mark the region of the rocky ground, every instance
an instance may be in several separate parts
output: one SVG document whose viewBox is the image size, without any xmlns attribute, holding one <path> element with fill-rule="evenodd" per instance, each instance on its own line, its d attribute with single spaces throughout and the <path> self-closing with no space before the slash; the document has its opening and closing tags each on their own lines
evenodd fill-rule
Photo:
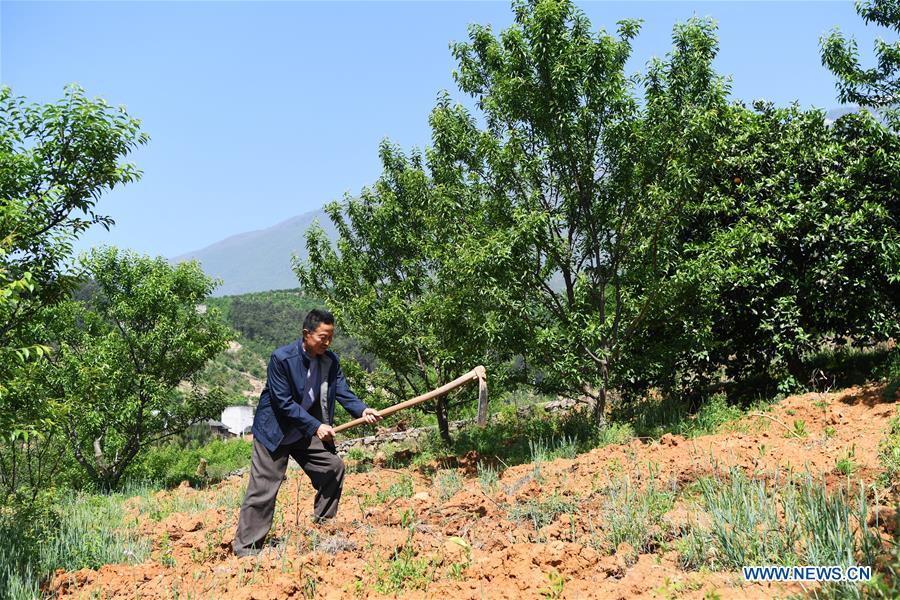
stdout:
<svg viewBox="0 0 900 600">
<path fill-rule="evenodd" d="M 885 402 L 880 388 L 871 386 L 834 393 L 815 393 L 790 397 L 764 413 L 751 414 L 719 434 L 687 439 L 667 434 L 659 440 L 602 447 L 574 457 L 506 468 L 498 463 L 496 482 L 480 456 L 460 457 L 456 470 L 427 474 L 417 470 L 376 468 L 348 474 L 339 517 L 328 525 L 314 526 L 308 521 L 314 492 L 301 471 L 291 469 L 280 493 L 271 543 L 258 557 L 234 558 L 229 547 L 246 478 L 234 478 L 200 491 L 186 487 L 158 493 L 152 504 L 137 498 L 127 504 L 140 533 L 153 541 L 151 559 L 136 565 L 108 565 L 96 570 L 58 573 L 45 590 L 62 598 L 223 598 L 239 599 L 380 597 L 429 598 L 634 598 L 742 598 L 783 597 L 808 591 L 808 587 L 743 582 L 739 572 L 683 568 L 676 541 L 687 529 L 708 519 L 697 503 L 696 482 L 705 477 L 727 477 L 734 467 L 751 476 L 785 480 L 807 472 L 837 490 L 851 479 L 873 485 L 882 473 L 878 449 L 899 402 Z M 874 523 L 886 544 L 893 534 L 891 508 L 897 500 L 883 484 L 866 488 Z M 634 509 L 632 499 L 652 488 L 669 501 L 659 520 Z M 616 542 L 623 529 L 648 542 L 637 549 L 627 541 Z M 842 461 L 850 461 L 852 469 L 838 468 Z M 630 514 L 640 522 L 620 522 Z"/>
</svg>

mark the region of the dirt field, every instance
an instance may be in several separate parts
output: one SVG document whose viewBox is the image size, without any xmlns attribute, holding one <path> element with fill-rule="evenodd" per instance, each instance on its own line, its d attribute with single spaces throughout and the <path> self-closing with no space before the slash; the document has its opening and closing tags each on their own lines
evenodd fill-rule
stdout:
<svg viewBox="0 0 900 600">
<path fill-rule="evenodd" d="M 648 444 L 637 439 L 626 445 L 605 446 L 576 457 L 499 469 L 497 485 L 477 473 L 478 456 L 462 457 L 455 472 L 442 471 L 436 480 L 417 471 L 379 468 L 348 474 L 339 517 L 332 523 L 314 528 L 309 521 L 313 491 L 300 470 L 291 470 L 279 496 L 272 542 L 258 557 L 234 558 L 229 546 L 246 477 L 232 479 L 205 490 L 182 488 L 157 494 L 157 505 L 181 508 L 170 514 L 148 511 L 145 503 L 135 501 L 128 506 L 139 521 L 139 531 L 153 540 L 152 558 L 141 565 L 109 565 L 99 569 L 57 574 L 47 590 L 64 598 L 230 598 L 239 599 L 380 597 L 429 598 L 717 598 L 783 597 L 804 592 L 803 587 L 743 582 L 739 572 L 683 569 L 673 541 L 688 528 L 706 518 L 696 503 L 696 482 L 706 476 L 724 476 L 735 466 L 750 476 L 785 479 L 808 472 L 834 489 L 847 484 L 847 477 L 836 466 L 842 458 L 853 461 L 852 479 L 871 484 L 881 475 L 877 448 L 899 403 L 882 401 L 880 388 L 866 387 L 825 394 L 814 393 L 787 398 L 762 416 L 747 416 L 728 432 L 687 440 L 670 434 Z M 613 546 L 608 516 L 650 485 L 672 500 L 660 522 L 632 523 L 633 528 L 652 528 L 650 545 L 636 549 L 625 541 Z M 877 527 L 885 541 L 891 536 L 893 499 L 869 492 L 869 502 L 881 505 Z"/>
</svg>

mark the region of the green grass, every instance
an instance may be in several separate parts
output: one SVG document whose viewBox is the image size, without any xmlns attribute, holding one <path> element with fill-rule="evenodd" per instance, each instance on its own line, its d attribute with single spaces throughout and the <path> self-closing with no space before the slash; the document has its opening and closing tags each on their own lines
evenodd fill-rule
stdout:
<svg viewBox="0 0 900 600">
<path fill-rule="evenodd" d="M 603 491 L 603 527 L 606 538 L 612 548 L 616 548 L 620 543 L 625 542 L 632 546 L 638 554 L 652 551 L 661 544 L 666 534 L 666 528 L 661 516 L 673 508 L 674 490 L 663 490 L 654 476 L 641 488 L 635 485 L 627 476 L 610 482 Z"/>
<path fill-rule="evenodd" d="M 434 484 L 437 490 L 438 498 L 443 502 L 447 501 L 463 487 L 463 479 L 456 470 L 446 470 L 438 473 L 434 479 Z"/>
<path fill-rule="evenodd" d="M 683 399 L 671 396 L 658 399 L 649 398 L 614 407 L 613 418 L 615 422 L 630 424 L 632 435 L 657 439 L 668 433 L 690 438 L 726 431 L 735 431 L 737 426 L 735 422 L 751 410 L 766 410 L 770 401 L 757 401 L 746 407 L 729 403 L 725 394 L 720 393 L 712 396 L 702 404 L 698 410 L 692 413 Z"/>
<path fill-rule="evenodd" d="M 885 486 L 889 486 L 896 485 L 900 479 L 900 408 L 892 419 L 885 437 L 879 445 L 879 459 L 885 470 L 881 478 L 881 483 Z"/>
<path fill-rule="evenodd" d="M 55 507 L 52 526 L 43 531 L 43 539 L 36 540 L 29 537 L 28 531 L 33 524 L 22 520 L 29 518 L 28 514 L 20 514 L 19 518 L 7 513 L 0 525 L 0 589 L 6 589 L 5 599 L 16 600 L 40 598 L 40 584 L 60 568 L 70 571 L 86 568 L 98 568 L 104 564 L 121 563 L 142 563 L 150 554 L 150 541 L 137 536 L 135 520 L 126 519 L 123 494 L 101 495 L 79 493 L 60 501 Z"/>
<path fill-rule="evenodd" d="M 560 515 L 576 513 L 578 506 L 577 502 L 563 497 L 554 492 L 550 496 L 543 498 L 531 498 L 524 503 L 515 505 L 510 508 L 508 515 L 511 520 L 530 522 L 537 535 L 536 541 L 542 541 L 539 533 L 540 529 L 556 520 Z"/>
<path fill-rule="evenodd" d="M 709 527 L 694 526 L 677 543 L 682 564 L 688 568 L 709 567 L 715 569 L 736 570 L 745 565 L 873 565 L 881 549 L 877 534 L 866 526 L 868 508 L 864 490 L 861 483 L 857 494 L 851 486 L 831 493 L 823 483 L 807 477 L 794 481 L 768 481 L 748 478 L 741 470 L 731 470 L 726 476 L 700 480 L 701 504 L 711 521 Z"/>
<path fill-rule="evenodd" d="M 386 488 L 378 490 L 374 496 L 365 496 L 363 503 L 364 506 L 383 504 L 388 501 L 400 498 L 407 498 L 412 496 L 414 491 L 413 480 L 409 475 L 404 474 L 400 480 L 391 484 Z"/>
<path fill-rule="evenodd" d="M 499 484 L 499 476 L 496 468 L 489 464 L 483 462 L 478 464 L 478 473 L 479 483 L 484 493 L 490 496 L 497 491 Z"/>
<path fill-rule="evenodd" d="M 406 510 L 402 516 L 400 525 L 407 531 L 407 536 L 403 546 L 395 551 L 386 562 L 382 557 L 377 557 L 366 567 L 374 579 L 374 588 L 376 592 L 386 595 L 396 595 L 407 590 L 425 590 L 434 579 L 439 563 L 428 557 L 418 556 L 413 544 L 413 537 L 416 526 L 412 510 Z"/>
<path fill-rule="evenodd" d="M 149 449 L 131 467 L 127 475 L 130 480 L 139 481 L 156 481 L 168 487 L 175 486 L 186 480 L 195 486 L 203 485 L 220 480 L 228 474 L 241 468 L 249 466 L 252 448 L 252 442 L 236 438 L 227 440 L 214 440 L 201 446 L 185 448 L 182 444 L 175 442 Z M 201 459 L 207 460 L 206 477 L 199 477 L 196 472 Z"/>
</svg>

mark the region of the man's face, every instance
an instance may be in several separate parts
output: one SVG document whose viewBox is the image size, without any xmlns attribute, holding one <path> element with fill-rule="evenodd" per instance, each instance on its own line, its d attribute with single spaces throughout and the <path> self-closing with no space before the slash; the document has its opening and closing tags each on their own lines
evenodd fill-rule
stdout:
<svg viewBox="0 0 900 600">
<path fill-rule="evenodd" d="M 307 329 L 303 329 L 303 340 L 306 351 L 312 355 L 318 357 L 324 354 L 332 342 L 334 331 L 334 324 L 320 323 L 316 329 L 311 332 Z"/>
</svg>

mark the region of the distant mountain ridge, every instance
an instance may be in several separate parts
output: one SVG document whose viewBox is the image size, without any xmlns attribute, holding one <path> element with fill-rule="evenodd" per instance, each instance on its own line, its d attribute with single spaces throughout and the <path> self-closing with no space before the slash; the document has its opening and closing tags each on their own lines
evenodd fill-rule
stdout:
<svg viewBox="0 0 900 600">
<path fill-rule="evenodd" d="M 199 261 L 205 273 L 224 281 L 215 291 L 214 296 L 231 295 L 297 287 L 298 281 L 291 268 L 293 254 L 303 259 L 307 256 L 304 234 L 316 220 L 332 241 L 337 238 L 336 230 L 323 210 L 319 209 L 290 218 L 268 228 L 236 234 L 206 247 L 171 258 L 171 262 L 176 263 L 194 259 Z"/>
</svg>

